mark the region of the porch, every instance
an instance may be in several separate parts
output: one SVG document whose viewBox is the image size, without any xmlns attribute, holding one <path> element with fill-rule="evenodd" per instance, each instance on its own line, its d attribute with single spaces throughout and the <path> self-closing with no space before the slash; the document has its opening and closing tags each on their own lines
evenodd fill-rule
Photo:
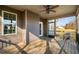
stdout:
<svg viewBox="0 0 79 59">
<path fill-rule="evenodd" d="M 78 6 L 60 6 L 54 10 L 58 11 L 57 12 L 53 14 L 54 13 L 50 13 L 50 15 L 46 13 L 42 13 L 42 15 L 40 11 L 44 8 L 41 6 L 23 6 L 15 5 L 17 6 L 8 5 L 6 6 L 0 6 L 1 22 L 5 22 L 5 24 L 0 24 L 1 27 L 0 28 L 1 29 L 0 32 L 0 38 L 2 43 L 0 44 L 1 46 L 1 53 L 21 53 L 36 54 L 40 54 L 38 53 L 42 54 L 46 53 L 47 54 L 77 54 L 79 53 L 78 48 L 79 50 L 78 41 L 78 30 L 79 32 L 78 25 L 79 23 L 76 22 L 79 22 L 77 17 L 79 17 L 78 14 L 79 12 L 78 8 L 79 10 Z M 75 19 L 74 23 L 75 25 L 73 29 L 74 30 L 70 30 L 68 29 L 71 24 L 66 25 L 68 26 L 62 26 L 64 27 L 62 28 L 56 26 L 57 23 L 56 23 L 59 18 L 71 17 L 69 16 L 71 16 L 75 16 L 76 21 Z M 16 15 L 17 14 L 16 18 L 14 16 L 13 20 L 9 19 L 11 20 L 11 23 L 9 24 L 4 21 L 6 17 L 4 17 L 5 13 L 12 14 Z M 63 35 L 67 32 L 73 34 L 70 32 L 74 32 L 75 39 L 74 41 L 73 35 L 69 40 L 65 40 Z M 49 30 L 50 30 L 49 27 L 50 22 L 47 20 L 54 20 L 53 23 L 54 24 L 52 29 L 52 33 L 50 35 Z M 15 26 L 13 28 L 15 29 L 8 30 L 8 29 L 12 28 L 13 25 L 12 26 L 13 22 L 12 24 L 13 21 L 15 22 L 14 24 Z M 12 35 L 5 35 L 9 33 L 9 34 L 13 33 L 14 32 L 16 33 Z M 62 31 L 62 30 L 64 28 L 66 29 Z M 14 19 L 17 19 L 17 21 L 14 20 Z M 7 30 L 4 30 L 6 29 L 7 27 Z M 66 30 L 67 28 L 68 30 L 68 31 Z M 69 11 L 68 9 L 69 7 Z M 64 12 L 65 11 L 67 12 Z"/>
<path fill-rule="evenodd" d="M 66 41 L 62 39 L 61 40 L 57 38 L 56 39 L 47 37 L 39 37 L 41 38 L 41 42 L 39 40 L 38 41 L 34 43 L 34 41 L 32 42 L 27 46 L 26 47 L 25 43 L 21 42 L 18 44 L 16 45 L 18 46 L 14 45 L 10 45 L 6 47 L 0 48 L 0 53 L 5 54 L 5 53 L 10 54 L 11 54 L 15 53 L 13 54 L 18 53 L 21 54 L 19 53 L 25 54 L 29 53 L 29 54 L 33 53 L 31 54 L 37 54 L 41 53 L 46 54 L 78 54 L 79 52 L 79 48 L 77 47 L 79 47 L 77 43 L 76 42 L 72 40 L 68 40 Z M 42 47 L 41 45 L 42 43 L 41 43 L 43 41 L 43 44 L 45 46 Z M 41 48 L 42 49 L 39 48 L 40 46 Z M 36 43 L 36 44 L 35 45 L 35 43 Z M 64 43 L 65 43 L 65 44 L 64 45 Z M 5 44 L 4 43 L 4 45 L 5 45 Z M 34 45 L 33 46 L 33 44 L 34 44 Z M 18 49 L 18 47 L 19 47 L 19 48 Z"/>
</svg>

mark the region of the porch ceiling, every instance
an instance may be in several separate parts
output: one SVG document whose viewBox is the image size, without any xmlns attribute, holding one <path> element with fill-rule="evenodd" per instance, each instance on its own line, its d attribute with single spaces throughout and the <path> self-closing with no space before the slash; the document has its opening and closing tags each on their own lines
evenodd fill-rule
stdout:
<svg viewBox="0 0 79 59">
<path fill-rule="evenodd" d="M 40 12 L 45 9 L 44 8 L 42 5 L 6 5 L 9 7 L 14 8 L 21 11 L 27 10 L 27 9 L 41 16 L 41 17 L 50 19 L 55 18 L 62 17 L 70 15 L 73 15 L 76 11 L 76 6 L 74 5 L 61 5 L 57 8 L 55 8 L 56 12 L 57 13 L 53 13 L 47 14 L 44 12 Z"/>
</svg>

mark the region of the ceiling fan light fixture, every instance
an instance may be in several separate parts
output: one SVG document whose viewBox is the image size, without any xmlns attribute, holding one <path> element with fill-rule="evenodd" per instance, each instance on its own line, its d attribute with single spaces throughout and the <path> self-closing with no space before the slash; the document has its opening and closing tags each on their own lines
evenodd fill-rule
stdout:
<svg viewBox="0 0 79 59">
<path fill-rule="evenodd" d="M 49 12 L 54 12 L 55 14 L 56 11 L 52 9 L 59 7 L 58 5 L 44 5 L 42 6 L 46 9 L 42 11 L 46 11 L 47 14 L 51 13 Z"/>
</svg>

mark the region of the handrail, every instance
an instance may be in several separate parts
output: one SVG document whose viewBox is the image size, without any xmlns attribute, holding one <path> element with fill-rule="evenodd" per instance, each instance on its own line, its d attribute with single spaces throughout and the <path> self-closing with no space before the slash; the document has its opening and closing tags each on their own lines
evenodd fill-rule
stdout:
<svg viewBox="0 0 79 59">
<path fill-rule="evenodd" d="M 60 55 L 63 50 L 67 40 L 70 40 L 70 36 L 67 37 L 63 36 L 64 43 L 59 52 Z M 66 53 L 67 55 L 67 52 Z"/>
<path fill-rule="evenodd" d="M 49 46 L 49 43 L 46 39 L 46 47 L 47 45 L 46 49 L 45 54 L 52 54 L 52 53 Z"/>
<path fill-rule="evenodd" d="M 2 46 L 4 42 L 5 44 L 6 42 L 6 46 L 7 44 L 14 45 L 19 51 L 19 53 L 21 49 L 21 53 L 27 53 L 23 50 L 22 49 L 22 48 L 17 45 L 18 44 L 12 43 L 9 39 L 9 42 L 5 41 L 0 39 L 0 42 L 2 42 Z M 2 47 L 3 49 L 3 45 Z"/>
<path fill-rule="evenodd" d="M 0 39 L 0 42 L 13 45 L 17 45 L 13 43 L 9 40 L 9 42 L 5 41 Z"/>
</svg>

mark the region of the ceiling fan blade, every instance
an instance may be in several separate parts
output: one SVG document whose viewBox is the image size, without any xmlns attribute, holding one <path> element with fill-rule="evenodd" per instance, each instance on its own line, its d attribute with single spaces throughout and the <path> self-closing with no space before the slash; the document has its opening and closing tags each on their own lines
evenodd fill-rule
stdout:
<svg viewBox="0 0 79 59">
<path fill-rule="evenodd" d="M 47 10 L 42 10 L 39 12 L 43 12 Z"/>
<path fill-rule="evenodd" d="M 52 12 L 57 12 L 54 10 L 49 10 Z"/>
<path fill-rule="evenodd" d="M 47 5 L 43 5 L 44 8 L 47 8 Z"/>
<path fill-rule="evenodd" d="M 53 6 L 49 9 L 53 9 L 59 7 L 59 5 L 54 5 L 56 6 Z"/>
</svg>

